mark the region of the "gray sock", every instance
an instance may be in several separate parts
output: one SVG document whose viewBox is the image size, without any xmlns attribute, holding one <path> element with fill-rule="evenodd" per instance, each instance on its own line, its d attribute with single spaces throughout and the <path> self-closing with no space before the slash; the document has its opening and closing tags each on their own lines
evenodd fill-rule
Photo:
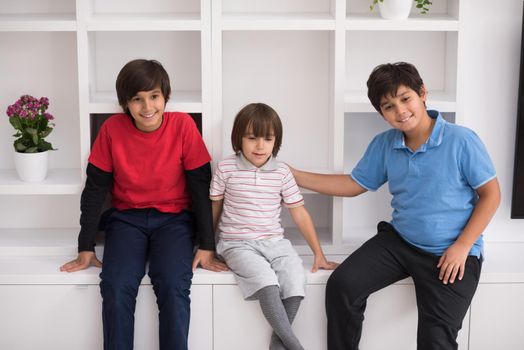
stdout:
<svg viewBox="0 0 524 350">
<path fill-rule="evenodd" d="M 299 296 L 290 297 L 282 300 L 282 302 L 286 311 L 289 322 L 292 324 L 298 311 L 301 302 L 303 298 Z M 286 350 L 285 346 L 274 331 L 271 336 L 270 347 L 269 345 L 269 350 Z"/>
<path fill-rule="evenodd" d="M 288 318 L 287 312 L 281 299 L 278 286 L 268 286 L 261 289 L 255 293 L 254 297 L 258 299 L 263 313 L 276 334 L 279 337 L 286 349 L 293 350 L 304 350 L 302 346 L 292 331 L 291 324 Z"/>
</svg>

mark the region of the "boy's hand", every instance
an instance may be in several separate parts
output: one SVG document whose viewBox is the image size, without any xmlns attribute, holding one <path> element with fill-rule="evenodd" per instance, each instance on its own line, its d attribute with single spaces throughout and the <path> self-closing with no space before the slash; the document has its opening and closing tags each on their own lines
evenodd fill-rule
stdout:
<svg viewBox="0 0 524 350">
<path fill-rule="evenodd" d="M 65 264 L 60 267 L 60 271 L 67 272 L 73 272 L 86 269 L 91 266 L 102 267 L 102 263 L 97 259 L 95 252 L 89 251 L 83 251 L 79 253 L 77 258 Z"/>
<path fill-rule="evenodd" d="M 314 262 L 311 271 L 313 273 L 318 271 L 318 269 L 333 270 L 340 264 L 333 262 L 331 262 L 326 260 L 325 256 L 319 256 L 315 255 Z"/>
<path fill-rule="evenodd" d="M 192 266 L 193 271 L 195 271 L 198 265 L 207 270 L 218 272 L 224 271 L 228 271 L 229 269 L 226 264 L 218 260 L 215 256 L 215 252 L 213 251 L 198 249 L 195 255 Z"/>
<path fill-rule="evenodd" d="M 440 268 L 439 279 L 445 284 L 450 283 L 454 283 L 456 277 L 458 276 L 458 280 L 461 280 L 463 278 L 465 269 L 465 263 L 469 253 L 471 247 L 467 246 L 457 241 L 449 247 L 440 258 L 438 263 L 437 268 Z"/>
</svg>

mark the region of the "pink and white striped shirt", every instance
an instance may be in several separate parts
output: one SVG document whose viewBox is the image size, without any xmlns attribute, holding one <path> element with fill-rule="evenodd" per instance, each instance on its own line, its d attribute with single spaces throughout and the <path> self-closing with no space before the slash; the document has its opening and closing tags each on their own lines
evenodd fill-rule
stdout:
<svg viewBox="0 0 524 350">
<path fill-rule="evenodd" d="M 224 200 L 222 213 L 218 226 L 220 240 L 245 240 L 262 239 L 283 236 L 284 231 L 281 224 L 280 216 L 282 204 L 289 208 L 300 206 L 304 204 L 303 198 L 292 174 L 288 166 L 272 157 L 262 167 L 257 168 L 240 154 L 230 156 L 221 161 L 218 165 L 210 186 L 210 200 Z"/>
</svg>

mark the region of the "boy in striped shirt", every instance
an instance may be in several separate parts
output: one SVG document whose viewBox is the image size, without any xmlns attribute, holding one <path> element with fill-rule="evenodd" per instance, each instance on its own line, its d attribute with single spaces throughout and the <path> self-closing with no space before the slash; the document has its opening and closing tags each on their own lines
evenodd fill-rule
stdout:
<svg viewBox="0 0 524 350">
<path fill-rule="evenodd" d="M 246 300 L 259 300 L 263 313 L 274 331 L 271 340 L 270 349 L 304 349 L 290 328 L 304 294 L 305 276 L 302 261 L 287 239 L 285 239 L 280 217 L 282 204 L 289 209 L 292 217 L 314 254 L 313 273 L 319 269 L 334 269 L 338 264 L 326 260 L 320 245 L 312 220 L 304 205 L 303 198 L 288 166 L 275 159 L 282 141 L 282 126 L 279 116 L 271 107 L 260 102 L 246 105 L 237 115 L 234 122 L 231 139 L 235 155 L 228 157 L 219 163 L 211 184 L 210 195 L 212 202 L 214 228 L 218 226 L 219 238 L 217 253 L 223 257 L 229 267 L 233 272 Z"/>
</svg>

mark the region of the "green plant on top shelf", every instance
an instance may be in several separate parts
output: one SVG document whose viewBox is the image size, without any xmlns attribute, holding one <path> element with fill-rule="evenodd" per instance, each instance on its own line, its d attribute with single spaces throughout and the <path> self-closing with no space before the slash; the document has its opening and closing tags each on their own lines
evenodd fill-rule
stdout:
<svg viewBox="0 0 524 350">
<path fill-rule="evenodd" d="M 421 14 L 427 14 L 427 13 L 429 10 L 429 6 L 432 5 L 432 2 L 428 0 L 415 0 L 413 1 L 417 3 L 416 8 L 419 9 Z M 381 3 L 385 1 L 383 0 L 372 0 L 372 2 L 370 6 L 370 11 L 373 11 L 375 6 L 376 5 L 380 2 Z"/>
</svg>

